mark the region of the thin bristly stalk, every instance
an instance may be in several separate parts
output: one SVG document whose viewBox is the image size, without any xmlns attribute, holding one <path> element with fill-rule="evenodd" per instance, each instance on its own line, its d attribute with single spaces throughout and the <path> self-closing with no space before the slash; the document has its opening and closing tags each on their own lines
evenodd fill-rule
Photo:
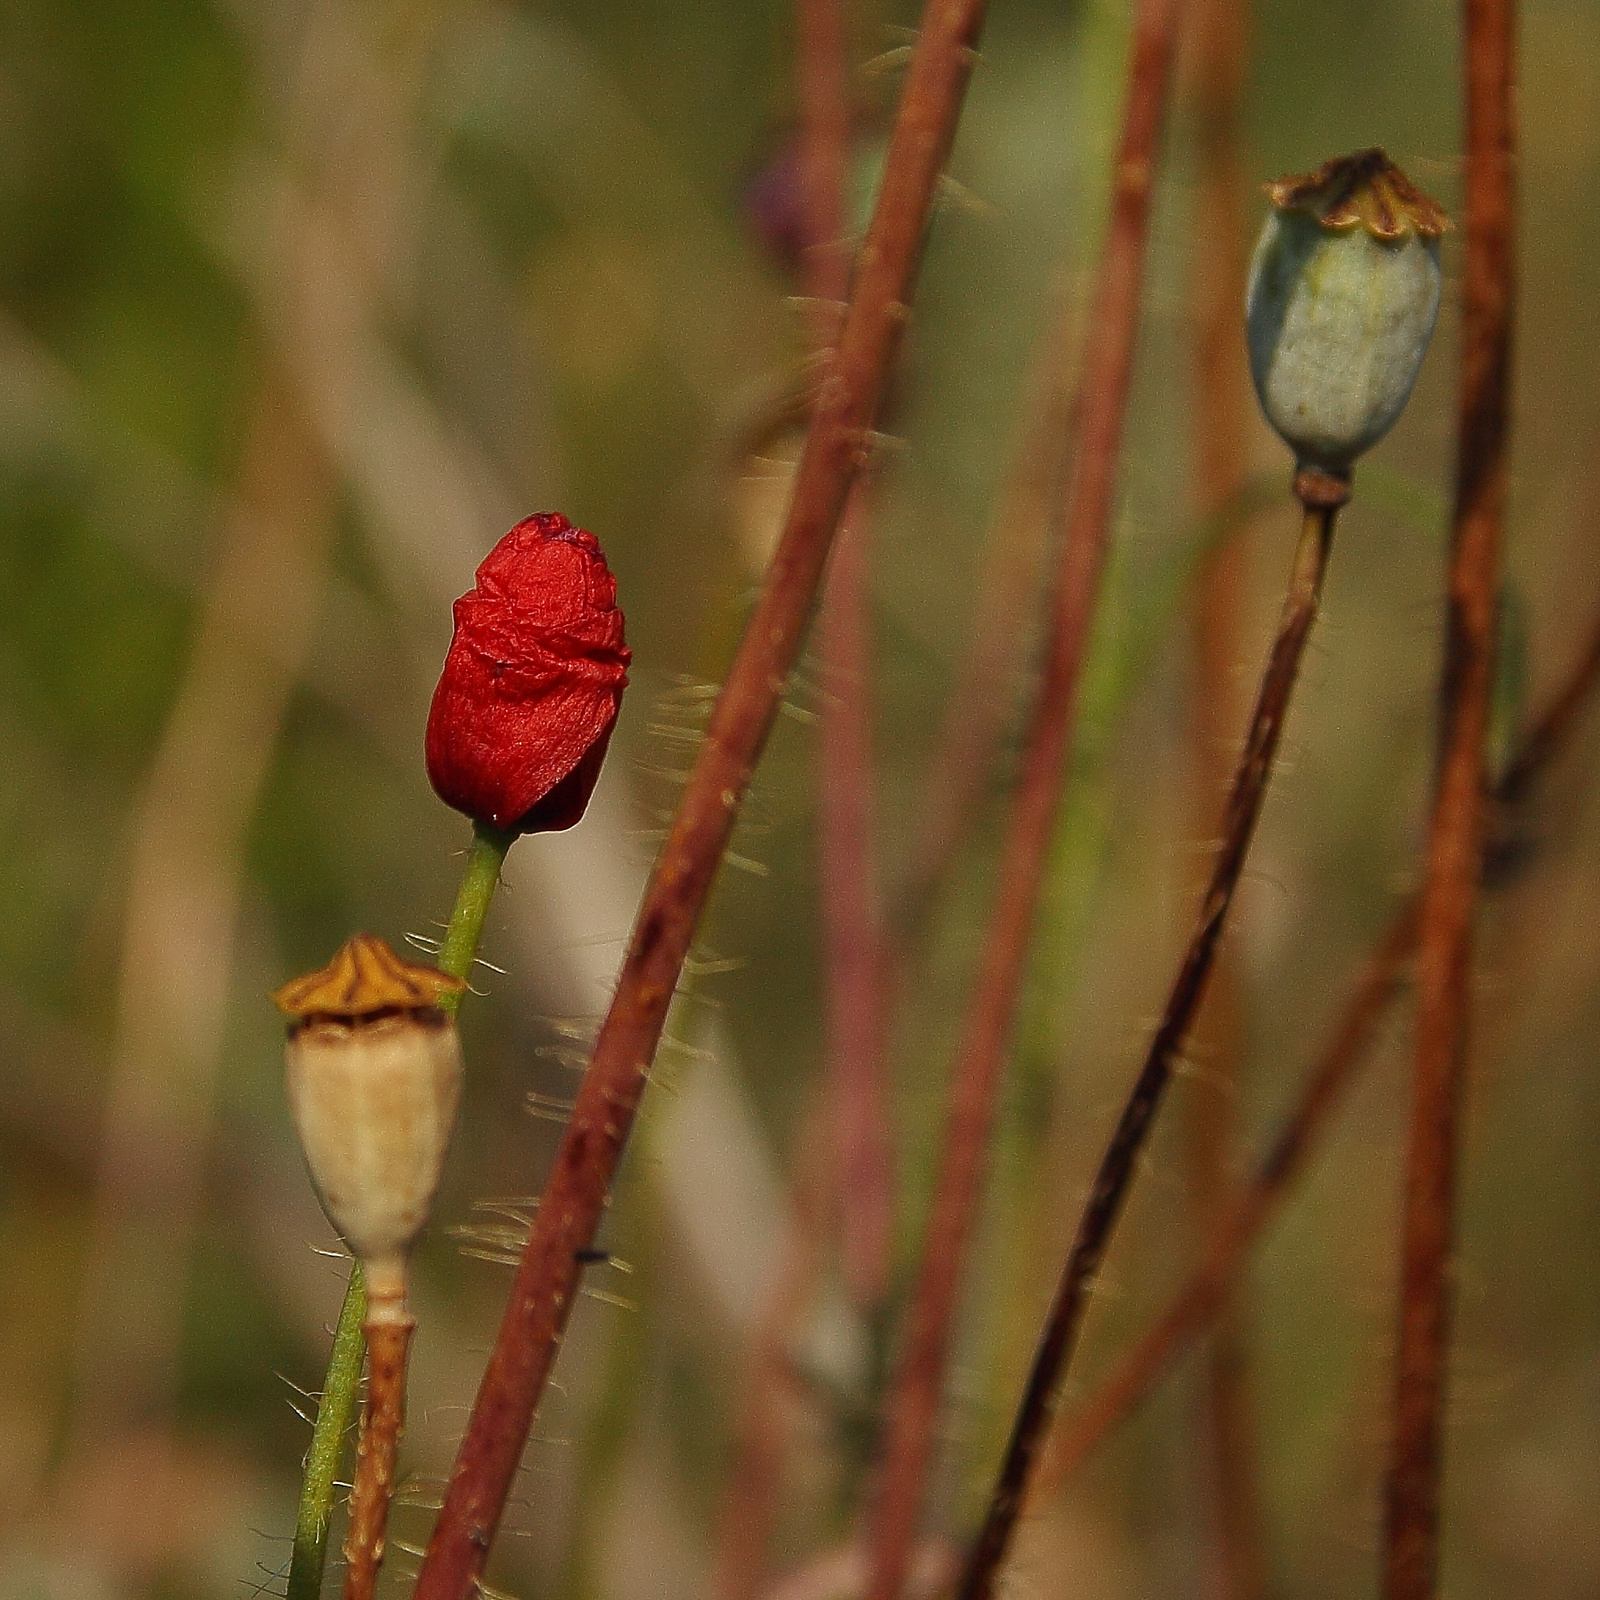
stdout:
<svg viewBox="0 0 1600 1600">
<path fill-rule="evenodd" d="M 869 611 L 872 494 L 868 474 L 855 483 L 840 524 L 827 581 L 819 631 L 826 692 L 821 719 L 818 812 L 819 883 L 825 982 L 825 1036 L 836 1139 L 839 1202 L 836 1210 L 845 1283 L 857 1305 L 871 1312 L 885 1293 L 892 1228 L 892 1144 L 884 1066 L 883 933 L 873 841 L 875 816 L 870 694 L 872 651 Z M 796 11 L 806 234 L 804 266 L 807 295 L 818 310 L 817 339 L 823 351 L 834 341 L 838 313 L 849 292 L 850 248 L 845 200 L 851 149 L 851 111 L 843 0 L 799 0 Z"/>
<path fill-rule="evenodd" d="M 715 1600 L 755 1600 L 765 1582 L 789 1452 L 793 1378 L 790 1344 L 821 1273 L 824 1239 L 838 1231 L 847 1284 L 860 1305 L 877 1299 L 886 1262 L 890 1210 L 888 1116 L 879 1071 L 879 931 L 873 887 L 871 742 L 867 687 L 870 646 L 866 609 L 867 475 L 853 486 L 835 542 L 819 626 L 826 692 L 821 721 L 818 814 L 820 901 L 824 951 L 827 1067 L 822 1105 L 809 1119 L 791 1177 L 794 1225 L 784 1241 L 773 1287 L 753 1329 L 729 1472 L 720 1511 L 710 1592 Z M 843 0 L 798 0 L 795 9 L 804 228 L 803 280 L 813 317 L 814 343 L 823 361 L 837 338 L 849 288 L 850 256 L 845 199 L 852 132 Z M 815 1170 L 826 1158 L 829 1176 L 823 1183 Z"/>
<path fill-rule="evenodd" d="M 1443 754 L 1428 846 L 1419 938 L 1415 1085 L 1404 1211 L 1398 1347 L 1382 1585 L 1384 1600 L 1430 1600 L 1437 1590 L 1442 1433 L 1451 1307 L 1449 1260 L 1454 1234 L 1459 1114 L 1467 1062 L 1474 907 L 1480 880 L 1484 821 L 1481 795 L 1492 689 L 1495 623 L 1506 493 L 1514 286 L 1513 107 L 1515 8 L 1511 0 L 1465 0 L 1466 145 L 1461 387 L 1442 708 Z"/>
<path fill-rule="evenodd" d="M 853 293 L 839 347 L 819 386 L 784 528 L 762 590 L 714 709 L 665 845 L 647 887 L 617 984 L 535 1218 L 417 1585 L 417 1600 L 470 1600 L 484 1566 L 577 1290 L 579 1277 L 637 1110 L 688 948 L 804 638 L 837 524 L 850 489 L 866 458 L 888 376 L 904 330 L 924 233 L 939 179 L 953 142 L 986 7 L 983 0 L 930 0 L 913 53 L 871 225 L 857 259 Z"/>
<path fill-rule="evenodd" d="M 1171 74 L 1179 7 L 1175 0 L 1141 0 L 1136 15 L 1123 125 L 1114 172 L 1110 228 L 1099 275 L 1083 372 L 1081 455 L 1066 511 L 1042 677 L 1032 713 L 982 963 L 954 1071 L 949 1115 L 929 1223 L 888 1410 L 888 1432 L 872 1534 L 869 1600 L 899 1600 L 906 1578 L 925 1486 L 963 1267 L 981 1195 L 996 1094 L 1023 974 L 1072 738 L 1077 687 L 1108 545 L 1123 423 L 1131 383 L 1156 155 Z"/>
<path fill-rule="evenodd" d="M 1415 953 L 1420 911 L 1415 895 L 1395 912 L 1360 974 L 1327 1045 L 1283 1125 L 1250 1179 L 1229 1201 L 1207 1247 L 1203 1261 L 1150 1330 L 1057 1435 L 1042 1476 L 1053 1482 L 1069 1476 L 1209 1327 L 1247 1253 L 1287 1196 L 1371 1047 L 1384 1016 L 1407 978 Z M 1490 819 L 1514 811 L 1572 736 L 1578 716 L 1600 680 L 1600 626 L 1597 622 L 1573 670 L 1553 696 L 1490 793 Z"/>
<path fill-rule="evenodd" d="M 1202 998 L 1228 910 L 1266 792 L 1303 650 L 1315 620 L 1337 512 L 1346 492 L 1336 479 L 1301 471 L 1295 482 L 1305 508 L 1290 584 L 1222 825 L 1220 849 L 1192 936 L 1143 1065 L 1101 1163 L 1045 1325 L 993 1494 L 957 1591 L 961 1600 L 989 1600 L 1048 1429 L 1058 1389 L 1075 1346 L 1086 1292 L 1098 1269 L 1125 1200 L 1136 1162 Z"/>
<path fill-rule="evenodd" d="M 488 909 L 496 891 L 506 855 L 517 836 L 476 821 L 455 905 L 439 950 L 438 969 L 459 979 L 470 980 Z M 444 997 L 443 1008 L 452 1013 L 460 1009 L 460 993 Z"/>
<path fill-rule="evenodd" d="M 851 153 L 851 107 L 845 0 L 795 0 L 796 60 L 800 124 L 804 242 L 801 277 L 814 310 L 814 343 L 820 352 L 836 346 L 850 286 L 852 253 L 846 201 Z"/>
<path fill-rule="evenodd" d="M 837 1218 L 845 1283 L 854 1303 L 868 1316 L 878 1311 L 886 1291 L 893 1226 L 893 1169 L 888 1086 L 885 1073 L 886 981 L 884 934 L 876 887 L 870 686 L 872 658 L 868 600 L 869 557 L 874 499 L 869 476 L 858 479 L 842 520 L 827 584 L 820 626 L 828 697 L 822 713 L 819 810 L 819 883 L 824 949 L 826 1042 L 838 1180 Z"/>
<path fill-rule="evenodd" d="M 352 1263 L 305 1466 L 290 1568 L 287 1600 L 315 1600 L 321 1589 L 339 1458 L 355 1405 L 367 1345 L 365 1325 L 368 1309 L 359 1267 Z M 463 980 L 469 978 L 504 858 L 516 836 L 477 823 L 456 900 L 439 955 L 438 969 Z M 380 1462 L 376 1451 L 358 1446 L 357 1491 L 362 1488 L 361 1462 L 370 1462 L 359 1538 L 354 1516 L 345 1554 L 357 1568 L 380 1560 L 384 1521 L 375 1508 L 386 1514 L 393 1481 L 379 1494 L 373 1477 Z M 397 1446 L 399 1422 L 403 1416 L 404 1356 L 401 1352 L 399 1406 L 385 1405 L 379 1415 L 385 1427 L 392 1417 L 396 1432 L 389 1449 Z M 452 1013 L 459 1009 L 460 993 L 441 997 L 441 1007 Z M 363 1414 L 362 1443 L 367 1442 L 368 1420 Z"/>
<path fill-rule="evenodd" d="M 365 1344 L 362 1324 L 366 1309 L 360 1270 L 353 1264 L 334 1334 L 332 1355 L 318 1404 L 311 1442 L 304 1465 L 298 1515 L 285 1600 L 319 1600 L 326 1561 L 327 1537 L 333 1507 L 337 1472 L 347 1432 L 356 1414 L 360 1376 Z"/>
<path fill-rule="evenodd" d="M 822 1176 L 831 1166 L 825 1155 L 833 1119 L 825 1099 L 807 1119 L 791 1171 L 792 1232 L 784 1242 L 774 1286 L 750 1341 L 749 1371 L 741 1401 L 732 1464 L 722 1505 L 709 1593 L 713 1600 L 756 1600 L 765 1587 L 772 1534 L 781 1502 L 794 1403 L 795 1374 L 790 1345 L 822 1271 L 829 1205 Z"/>
<path fill-rule="evenodd" d="M 1551 699 L 1495 785 L 1491 796 L 1498 807 L 1514 807 L 1523 802 L 1550 762 L 1560 755 L 1572 736 L 1577 719 L 1600 681 L 1600 624 L 1596 625 L 1569 677 Z"/>
<path fill-rule="evenodd" d="M 407 1361 L 414 1323 L 408 1316 L 404 1320 L 368 1321 L 364 1328 L 368 1353 L 368 1383 L 357 1450 L 357 1463 L 350 1503 L 350 1524 L 345 1547 L 346 1568 L 342 1600 L 373 1600 L 384 1551 L 388 1510 L 393 1491 L 399 1441 L 404 1422 Z"/>
<path fill-rule="evenodd" d="M 1355 1070 L 1367 1054 L 1383 1018 L 1408 973 L 1415 948 L 1416 906 L 1410 903 L 1394 917 L 1360 975 L 1331 1040 L 1285 1124 L 1245 1188 L 1222 1204 L 1202 1261 L 1152 1329 L 1071 1420 L 1051 1448 L 1049 1463 L 1040 1476 L 1053 1482 L 1070 1475 L 1119 1420 L 1127 1414 L 1225 1307 L 1245 1253 L 1287 1194 Z"/>
<path fill-rule="evenodd" d="M 1194 71 L 1193 106 L 1198 166 L 1191 265 L 1196 317 L 1196 482 L 1202 514 L 1215 516 L 1236 496 L 1246 476 L 1247 374 L 1238 321 L 1246 284 L 1246 226 L 1240 203 L 1248 188 L 1241 150 L 1248 0 L 1199 0 L 1193 11 Z M 1218 1317 L 1209 1346 L 1201 1396 L 1200 1476 L 1214 1531 L 1218 1585 L 1223 1600 L 1262 1600 L 1267 1586 L 1244 1332 L 1238 1311 Z M 1213 1083 L 1199 1083 L 1187 1107 L 1188 1162 L 1196 1241 L 1209 1238 L 1222 1213 L 1239 1141 L 1239 1109 L 1245 1037 L 1240 976 L 1224 950 L 1196 1025 L 1194 1052 L 1208 1062 Z M 1220 544 L 1201 574 L 1193 640 L 1194 688 L 1191 740 L 1201 827 L 1211 824 L 1215 796 L 1228 780 L 1228 752 L 1243 710 L 1235 672 L 1247 557 L 1241 539 Z"/>
<path fill-rule="evenodd" d="M 1060 309 L 1039 344 L 1026 427 L 985 533 L 977 597 L 969 637 L 921 785 L 924 796 L 904 875 L 894 895 L 886 925 L 886 989 L 892 998 L 928 923 L 936 897 L 991 782 L 1012 701 L 1010 691 L 1025 659 L 1017 622 L 1037 604 L 1044 526 L 1059 503 L 1076 433 L 1081 390 L 1072 381 L 1073 357 L 1080 340 L 1082 315 L 1065 282 L 1056 291 Z"/>
</svg>

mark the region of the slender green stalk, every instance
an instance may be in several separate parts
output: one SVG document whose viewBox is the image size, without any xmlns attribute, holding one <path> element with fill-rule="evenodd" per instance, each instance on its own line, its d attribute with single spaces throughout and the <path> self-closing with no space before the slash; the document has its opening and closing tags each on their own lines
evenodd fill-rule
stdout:
<svg viewBox="0 0 1600 1600">
<path fill-rule="evenodd" d="M 310 1446 L 305 1462 L 286 1600 L 318 1600 L 323 1577 L 336 1478 L 344 1440 L 355 1414 L 364 1346 L 365 1292 L 359 1265 L 353 1265 L 334 1335 L 332 1354 L 319 1403 Z"/>
<path fill-rule="evenodd" d="M 359 1266 L 354 1263 L 340 1313 L 304 1472 L 285 1600 L 319 1600 L 324 1572 L 338 1466 L 345 1437 L 353 1421 L 365 1348 L 366 1297 Z M 517 836 L 476 822 L 462 880 L 438 959 L 439 970 L 466 980 L 474 961 L 487 914 L 507 851 Z M 440 1004 L 452 1013 L 459 1008 L 461 994 L 446 996 Z"/>
<path fill-rule="evenodd" d="M 476 822 L 458 895 L 438 957 L 438 969 L 456 978 L 468 979 L 477 951 L 486 915 L 496 889 L 504 859 L 517 835 Z M 459 1010 L 461 995 L 446 997 L 440 1004 L 448 1011 Z"/>
</svg>

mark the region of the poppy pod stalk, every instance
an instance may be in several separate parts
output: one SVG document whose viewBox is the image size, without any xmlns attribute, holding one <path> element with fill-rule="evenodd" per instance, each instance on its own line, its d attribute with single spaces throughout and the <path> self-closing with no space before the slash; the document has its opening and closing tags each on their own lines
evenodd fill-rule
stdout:
<svg viewBox="0 0 1600 1600">
<path fill-rule="evenodd" d="M 506 534 L 478 567 L 475 588 L 454 603 L 455 632 L 429 714 L 425 757 L 430 781 L 442 800 L 482 824 L 506 833 L 562 830 L 580 820 L 595 785 L 621 702 L 631 658 L 612 577 L 597 539 L 556 512 L 529 517 Z"/>
</svg>

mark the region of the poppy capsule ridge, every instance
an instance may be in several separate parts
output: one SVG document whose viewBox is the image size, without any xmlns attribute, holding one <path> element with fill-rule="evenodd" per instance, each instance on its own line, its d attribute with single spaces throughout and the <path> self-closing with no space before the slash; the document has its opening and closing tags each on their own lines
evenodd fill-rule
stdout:
<svg viewBox="0 0 1600 1600">
<path fill-rule="evenodd" d="M 562 830 L 580 821 L 594 788 L 621 703 L 631 659 L 613 579 L 597 539 L 556 512 L 529 517 L 508 532 L 477 568 L 475 588 L 454 603 L 454 634 L 430 710 L 426 734 L 426 771 L 439 798 L 480 823 L 510 833 Z"/>
<path fill-rule="evenodd" d="M 364 1269 L 371 1322 L 405 1321 L 406 1260 L 429 1215 L 456 1118 L 463 1068 L 456 1024 L 442 1003 L 465 987 L 461 981 L 428 967 L 406 963 L 379 937 L 358 933 L 339 951 L 327 967 L 283 985 L 271 998 L 290 1019 L 285 1053 L 290 1109 L 322 1207 Z"/>
<path fill-rule="evenodd" d="M 1265 187 L 1273 206 L 1251 261 L 1246 310 L 1250 363 L 1260 402 L 1271 425 L 1296 453 L 1299 465 L 1345 478 L 1356 458 L 1389 431 L 1408 399 L 1435 326 L 1441 291 L 1439 238 L 1451 225 L 1443 209 L 1408 179 L 1380 148 L 1330 160 L 1310 174 L 1276 180 Z"/>
</svg>

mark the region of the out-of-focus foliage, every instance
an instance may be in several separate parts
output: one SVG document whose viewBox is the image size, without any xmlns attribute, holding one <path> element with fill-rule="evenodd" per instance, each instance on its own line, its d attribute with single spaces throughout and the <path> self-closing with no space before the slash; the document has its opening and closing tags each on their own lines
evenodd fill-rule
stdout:
<svg viewBox="0 0 1600 1600">
<path fill-rule="evenodd" d="M 774 419 L 802 391 L 807 324 L 743 199 L 794 117 L 790 21 L 785 5 L 17 0 L 0 9 L 0 1597 L 236 1594 L 241 1581 L 277 1586 L 306 1434 L 292 1385 L 315 1387 L 341 1271 L 292 1149 L 266 990 L 352 933 L 436 935 L 466 838 L 421 762 L 425 702 L 448 637 L 450 600 L 520 514 L 558 507 L 602 538 L 618 579 L 637 665 L 610 767 L 590 817 L 572 833 L 517 845 L 465 1022 L 471 1086 L 437 1227 L 424 1260 L 408 1461 L 415 1477 L 385 1581 L 401 1594 L 507 1281 L 470 1251 L 503 1254 L 536 1192 L 633 903 L 781 509 L 784 442 Z M 603 1242 L 634 1270 L 600 1272 L 573 1323 L 492 1581 L 520 1595 L 686 1596 L 702 1590 L 744 1381 L 818 1095 L 823 1052 L 814 892 L 814 717 L 822 704 L 810 664 L 781 720 L 698 953 Z M 1075 1207 L 1158 999 L 1197 883 L 1188 726 L 1193 380 L 1193 118 L 1180 102 L 1158 221 L 1108 608 L 997 1146 L 930 1531 L 959 1535 L 970 1525 Z M 1600 1587 L 1600 1302 L 1592 1150 L 1600 1133 L 1599 845 L 1582 741 L 1536 816 L 1529 871 L 1485 913 L 1481 1023 L 1466 1158 L 1446 1587 L 1456 1597 L 1591 1596 Z M 995 0 L 883 450 L 874 538 L 880 846 L 891 893 L 916 835 L 926 759 L 973 611 L 983 531 L 1023 427 L 1055 284 L 1081 309 L 1094 260 L 1124 53 L 1124 9 Z M 1455 240 L 1441 333 L 1408 414 L 1357 477 L 1326 612 L 1233 936 L 1248 1015 L 1240 1110 L 1252 1146 L 1287 1102 L 1373 933 L 1413 870 L 1429 770 L 1452 430 Z M 1401 1012 L 1322 1157 L 1254 1263 L 1246 1303 L 1267 1548 L 1277 1589 L 1307 1597 L 1371 1593 L 1391 1324 L 1407 1033 Z M 1525 10 L 1523 275 L 1510 563 L 1532 697 L 1564 668 L 1600 597 L 1592 306 L 1600 293 L 1600 14 L 1590 0 L 1542 0 Z M 1451 206 L 1458 202 L 1457 15 L 1436 0 L 1262 0 L 1252 21 L 1246 166 L 1262 180 L 1374 141 Z M 1018 1592 L 1209 1594 L 1211 1535 L 1195 1462 L 1193 1364 L 1028 1526 Z M 1009 749 L 895 1025 L 898 1288 L 915 1254 L 964 986 L 981 938 Z M 829 1279 L 797 1358 L 813 1379 L 773 1573 L 803 1570 L 854 1528 L 871 1448 L 882 1345 Z M 1202 1064 L 1178 1087 L 1097 1302 L 1073 1396 L 1142 1328 L 1189 1249 L 1183 1129 L 1196 1097 L 1221 1092 Z M 1280 583 L 1293 518 L 1286 507 L 1250 517 L 1241 680 L 1252 680 Z M 858 7 L 854 45 L 865 121 L 891 108 L 912 7 Z M 1251 473 L 1288 474 L 1261 427 Z M 1035 618 L 1016 618 L 1020 704 Z"/>
</svg>

